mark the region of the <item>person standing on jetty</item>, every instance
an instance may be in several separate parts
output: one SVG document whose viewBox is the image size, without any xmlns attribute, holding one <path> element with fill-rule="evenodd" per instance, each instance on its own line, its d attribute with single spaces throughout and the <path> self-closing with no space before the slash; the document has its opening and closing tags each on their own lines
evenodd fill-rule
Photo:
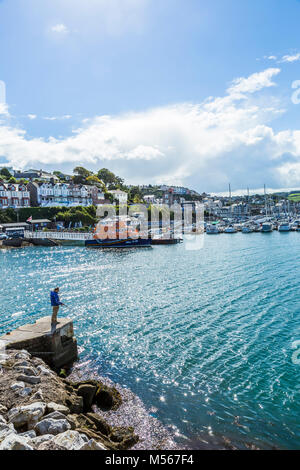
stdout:
<svg viewBox="0 0 300 470">
<path fill-rule="evenodd" d="M 59 307 L 64 305 L 61 301 L 60 303 L 59 292 L 59 287 L 56 287 L 52 292 L 51 290 L 50 296 L 51 304 L 53 308 L 52 316 L 51 321 L 51 325 L 54 326 L 58 324 L 57 320 L 58 310 L 59 312 Z"/>
</svg>

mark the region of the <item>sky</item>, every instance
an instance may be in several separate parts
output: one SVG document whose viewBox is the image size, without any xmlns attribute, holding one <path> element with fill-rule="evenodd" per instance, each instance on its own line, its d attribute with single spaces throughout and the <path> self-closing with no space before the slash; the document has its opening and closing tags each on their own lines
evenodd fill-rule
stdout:
<svg viewBox="0 0 300 470">
<path fill-rule="evenodd" d="M 106 167 L 125 179 L 128 184 L 158 184 L 183 185 L 201 192 L 225 192 L 230 182 L 233 191 L 262 188 L 264 184 L 273 189 L 300 188 L 300 41 L 299 37 L 300 1 L 294 0 L 42 0 L 0 0 L 0 163 L 17 169 L 32 168 L 50 170 L 59 169 L 71 174 L 74 167 L 81 165 L 93 171 Z"/>
</svg>

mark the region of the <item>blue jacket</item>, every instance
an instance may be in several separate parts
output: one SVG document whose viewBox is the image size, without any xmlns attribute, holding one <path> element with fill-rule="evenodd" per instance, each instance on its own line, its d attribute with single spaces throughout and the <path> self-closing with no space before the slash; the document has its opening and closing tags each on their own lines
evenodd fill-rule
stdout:
<svg viewBox="0 0 300 470">
<path fill-rule="evenodd" d="M 60 301 L 59 296 L 57 292 L 51 291 L 50 295 L 51 303 L 52 306 L 58 306 L 63 304 Z"/>
</svg>

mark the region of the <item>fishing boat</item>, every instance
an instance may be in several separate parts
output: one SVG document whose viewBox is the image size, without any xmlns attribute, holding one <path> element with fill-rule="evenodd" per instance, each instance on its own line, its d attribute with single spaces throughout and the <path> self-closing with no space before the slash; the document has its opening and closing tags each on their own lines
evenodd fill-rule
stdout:
<svg viewBox="0 0 300 470">
<path fill-rule="evenodd" d="M 151 239 L 141 233 L 140 235 L 136 227 L 129 228 L 130 221 L 117 218 L 116 220 L 104 220 L 98 223 L 97 225 L 92 239 L 85 241 L 85 246 L 89 248 L 142 248 L 151 247 Z M 128 236 L 130 230 L 132 234 L 132 237 Z"/>
</svg>

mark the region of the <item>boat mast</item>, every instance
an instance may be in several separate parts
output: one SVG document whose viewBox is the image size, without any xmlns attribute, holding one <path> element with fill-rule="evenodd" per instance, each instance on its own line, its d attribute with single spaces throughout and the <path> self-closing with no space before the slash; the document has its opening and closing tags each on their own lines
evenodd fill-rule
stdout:
<svg viewBox="0 0 300 470">
<path fill-rule="evenodd" d="M 265 205 L 265 212 L 267 218 L 268 215 L 268 208 L 267 201 L 266 190 L 266 186 L 264 183 L 264 189 Z"/>
</svg>

